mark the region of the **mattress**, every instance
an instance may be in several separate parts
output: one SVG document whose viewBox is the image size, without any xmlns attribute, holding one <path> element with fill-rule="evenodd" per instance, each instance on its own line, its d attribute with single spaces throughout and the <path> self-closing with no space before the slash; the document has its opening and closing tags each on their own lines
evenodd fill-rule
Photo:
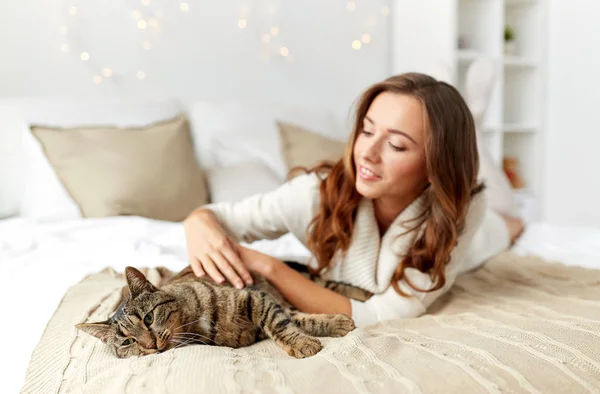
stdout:
<svg viewBox="0 0 600 394">
<path fill-rule="evenodd" d="M 137 217 L 115 217 L 117 218 L 88 219 L 47 223 L 36 223 L 20 218 L 0 221 L 0 275 L 2 282 L 0 289 L 0 300 L 12 300 L 3 304 L 3 316 L 11 316 L 14 324 L 0 324 L 0 338 L 15 338 L 15 325 L 18 321 L 18 340 L 3 342 L 3 354 L 11 354 L 10 362 L 2 368 L 2 392 L 15 393 L 21 389 L 32 353 L 65 293 L 86 276 L 99 272 L 108 267 L 120 273 L 128 265 L 143 267 L 163 266 L 173 270 L 179 270 L 187 264 L 184 235 L 181 224 L 156 221 Z M 565 264 L 600 268 L 600 231 L 596 229 L 582 229 L 560 228 L 540 224 L 531 226 L 513 250 L 520 255 L 540 255 L 551 260 L 559 260 Z M 277 240 L 255 242 L 250 246 L 261 251 L 283 259 L 302 261 L 308 257 L 308 252 L 300 242 L 289 234 Z"/>
</svg>

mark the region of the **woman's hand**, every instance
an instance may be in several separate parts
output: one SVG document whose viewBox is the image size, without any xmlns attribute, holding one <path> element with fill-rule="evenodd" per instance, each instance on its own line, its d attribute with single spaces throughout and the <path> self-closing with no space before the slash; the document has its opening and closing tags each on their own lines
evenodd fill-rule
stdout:
<svg viewBox="0 0 600 394">
<path fill-rule="evenodd" d="M 270 255 L 264 254 L 255 250 L 238 245 L 237 248 L 240 256 L 244 264 L 250 272 L 255 273 L 267 279 L 269 279 L 274 269 L 280 261 Z"/>
<path fill-rule="evenodd" d="M 199 277 L 209 275 L 216 283 L 223 283 L 226 279 L 234 286 L 241 289 L 245 284 L 253 284 L 252 278 L 238 253 L 239 245 L 228 237 L 226 233 L 212 212 L 200 209 L 194 212 L 183 221 L 189 261 L 193 271 Z"/>
</svg>

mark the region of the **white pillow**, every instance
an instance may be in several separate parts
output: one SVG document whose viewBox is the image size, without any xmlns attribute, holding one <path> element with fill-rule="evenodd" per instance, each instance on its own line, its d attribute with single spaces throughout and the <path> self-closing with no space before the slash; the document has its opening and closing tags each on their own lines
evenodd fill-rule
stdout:
<svg viewBox="0 0 600 394">
<path fill-rule="evenodd" d="M 256 160 L 261 161 L 275 172 L 281 180 L 285 179 L 287 169 L 281 153 L 279 135 L 276 124 L 278 119 L 307 128 L 324 135 L 343 139 L 348 137 L 337 124 L 333 113 L 325 109 L 266 103 L 226 100 L 224 101 L 195 101 L 190 108 L 190 116 L 197 152 L 197 156 L 205 168 L 228 166 Z M 216 145 L 227 149 L 214 149 Z"/>
<path fill-rule="evenodd" d="M 24 180 L 25 162 L 20 138 L 23 127 L 23 122 L 18 99 L 2 99 L 0 102 L 0 218 L 4 218 L 18 213 L 24 185 Z"/>
<path fill-rule="evenodd" d="M 20 215 L 43 221 L 50 221 L 64 219 L 76 219 L 82 217 L 77 205 L 65 189 L 47 160 L 42 148 L 30 131 L 29 126 L 33 124 L 56 127 L 67 127 L 107 125 L 125 127 L 145 126 L 163 120 L 172 118 L 183 111 L 183 106 L 179 101 L 173 100 L 106 99 L 101 100 L 31 99 L 22 103 L 21 111 L 23 118 L 22 139 L 26 163 L 24 192 L 20 206 Z"/>
<path fill-rule="evenodd" d="M 277 175 L 263 163 L 259 161 L 251 161 L 225 167 L 215 167 L 208 170 L 207 179 L 211 203 L 230 202 L 236 202 L 256 194 L 263 194 L 274 190 L 279 187 L 282 183 Z"/>
</svg>

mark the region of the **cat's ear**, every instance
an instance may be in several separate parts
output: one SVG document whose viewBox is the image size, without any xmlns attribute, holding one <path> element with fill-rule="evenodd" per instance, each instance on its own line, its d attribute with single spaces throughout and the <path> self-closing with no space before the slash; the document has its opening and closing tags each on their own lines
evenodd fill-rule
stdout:
<svg viewBox="0 0 600 394">
<path fill-rule="evenodd" d="M 147 292 L 154 292 L 158 290 L 154 285 L 152 285 L 140 271 L 133 267 L 128 266 L 125 270 L 125 274 L 127 283 L 129 290 L 131 299 L 135 298 L 142 293 Z"/>
<path fill-rule="evenodd" d="M 82 323 L 75 325 L 76 328 L 96 337 L 106 343 L 108 338 L 112 335 L 112 328 L 108 322 L 100 322 L 96 323 Z"/>
</svg>

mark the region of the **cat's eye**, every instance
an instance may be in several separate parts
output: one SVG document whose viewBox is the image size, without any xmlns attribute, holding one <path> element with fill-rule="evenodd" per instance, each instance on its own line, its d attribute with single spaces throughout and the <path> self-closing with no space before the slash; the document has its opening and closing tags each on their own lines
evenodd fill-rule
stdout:
<svg viewBox="0 0 600 394">
<path fill-rule="evenodd" d="M 136 342 L 137 341 L 133 338 L 127 338 L 122 344 L 121 346 L 127 346 L 132 344 Z"/>
<path fill-rule="evenodd" d="M 153 312 L 149 312 L 149 313 L 145 315 L 144 319 L 144 323 L 146 326 L 150 326 L 153 322 Z"/>
</svg>

